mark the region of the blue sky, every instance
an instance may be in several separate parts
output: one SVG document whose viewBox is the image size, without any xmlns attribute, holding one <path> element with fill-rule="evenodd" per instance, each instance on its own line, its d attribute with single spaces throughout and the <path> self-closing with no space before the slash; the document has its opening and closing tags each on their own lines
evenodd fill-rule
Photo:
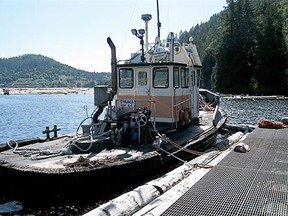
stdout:
<svg viewBox="0 0 288 216">
<path fill-rule="evenodd" d="M 152 20 L 148 23 L 149 29 L 148 34 L 150 43 L 154 42 L 155 37 L 157 34 L 157 19 L 156 0 L 0 0 L 0 58 L 7 58 L 27 54 L 41 54 L 63 63 L 79 69 L 90 71 L 103 72 L 110 71 L 110 49 L 106 41 L 107 37 L 111 37 L 116 47 L 117 59 L 120 60 L 129 58 L 131 53 L 135 52 L 140 49 L 139 39 L 131 34 L 131 29 L 135 28 L 138 29 L 145 28 L 144 22 L 141 18 L 141 14 L 152 14 Z M 181 29 L 189 31 L 191 27 L 199 23 L 208 21 L 212 15 L 221 11 L 226 4 L 226 0 L 159 0 L 161 29 L 161 39 L 166 38 L 169 32 L 179 33 Z"/>
</svg>

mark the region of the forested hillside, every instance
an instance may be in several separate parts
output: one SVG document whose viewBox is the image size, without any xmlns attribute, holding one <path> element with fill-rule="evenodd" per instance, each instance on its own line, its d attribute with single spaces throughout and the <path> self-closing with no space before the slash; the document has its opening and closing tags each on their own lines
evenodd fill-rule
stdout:
<svg viewBox="0 0 288 216">
<path fill-rule="evenodd" d="M 188 39 L 191 35 L 198 47 L 201 56 L 203 67 L 202 87 L 223 93 L 244 94 L 262 94 L 267 95 L 271 94 L 288 95 L 288 53 L 287 49 L 288 39 L 288 0 L 227 0 L 227 7 L 219 14 L 213 15 L 208 22 L 200 24 L 180 34 L 180 42 L 188 42 Z"/>
<path fill-rule="evenodd" d="M 0 58 L 0 85 L 7 87 L 93 87 L 97 84 L 109 84 L 111 75 L 109 73 L 93 73 L 80 70 L 74 68 L 64 64 L 62 64 L 50 58 L 40 55 L 36 55 L 31 54 L 27 55 L 23 55 L 18 57 L 6 58 Z"/>
<path fill-rule="evenodd" d="M 226 0 L 227 4 L 221 13 L 213 15 L 208 22 L 202 23 L 192 27 L 189 31 L 180 32 L 179 37 L 180 42 L 188 42 L 191 35 L 194 39 L 194 43 L 197 45 L 203 67 L 202 70 L 202 87 L 223 93 L 240 94 L 250 94 L 269 95 L 273 94 L 284 95 L 288 95 L 288 0 Z M 108 84 L 110 81 L 110 73 L 92 73 L 76 69 L 40 55 L 24 55 L 19 57 L 7 58 L 0 58 L 0 86 L 12 87 L 92 87 L 98 84 Z"/>
</svg>

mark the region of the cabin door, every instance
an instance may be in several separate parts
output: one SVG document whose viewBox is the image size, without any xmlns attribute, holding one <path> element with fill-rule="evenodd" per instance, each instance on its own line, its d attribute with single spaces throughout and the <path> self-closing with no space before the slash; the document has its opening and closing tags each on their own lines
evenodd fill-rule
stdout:
<svg viewBox="0 0 288 216">
<path fill-rule="evenodd" d="M 151 88 L 149 80 L 150 80 L 150 70 L 149 72 L 147 67 L 147 69 L 143 69 L 143 68 L 141 69 L 137 69 L 136 74 L 136 89 L 137 95 L 142 96 L 146 99 L 150 99 L 150 88 Z M 146 98 L 147 97 L 149 98 Z"/>
</svg>

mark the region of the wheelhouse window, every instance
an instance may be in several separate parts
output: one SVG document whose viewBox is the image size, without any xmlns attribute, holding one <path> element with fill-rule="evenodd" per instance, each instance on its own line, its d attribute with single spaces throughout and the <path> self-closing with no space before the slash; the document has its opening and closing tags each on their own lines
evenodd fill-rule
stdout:
<svg viewBox="0 0 288 216">
<path fill-rule="evenodd" d="M 147 72 L 145 71 L 142 71 L 138 72 L 138 84 L 139 86 L 143 86 L 147 85 Z"/>
<path fill-rule="evenodd" d="M 196 71 L 192 71 L 191 78 L 193 87 L 194 86 L 196 85 L 195 79 L 195 75 Z"/>
<path fill-rule="evenodd" d="M 197 69 L 197 86 L 200 87 L 201 78 L 201 74 L 200 69 Z"/>
<path fill-rule="evenodd" d="M 134 83 L 133 76 L 133 69 L 120 69 L 119 72 L 119 87 L 122 88 L 133 88 L 133 81 Z"/>
<path fill-rule="evenodd" d="M 189 72 L 188 68 L 181 68 L 181 87 L 184 88 L 188 88 L 189 82 Z"/>
<path fill-rule="evenodd" d="M 164 67 L 160 67 L 158 68 L 154 68 L 153 73 L 153 87 L 156 88 L 168 88 L 169 86 L 169 72 L 168 68 Z"/>
<path fill-rule="evenodd" d="M 175 67 L 173 69 L 173 87 L 178 88 L 179 88 L 179 68 Z"/>
</svg>

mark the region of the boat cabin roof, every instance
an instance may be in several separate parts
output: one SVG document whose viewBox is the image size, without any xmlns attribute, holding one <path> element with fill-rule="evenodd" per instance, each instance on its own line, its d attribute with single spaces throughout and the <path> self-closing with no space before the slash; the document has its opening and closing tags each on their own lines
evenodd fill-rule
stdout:
<svg viewBox="0 0 288 216">
<path fill-rule="evenodd" d="M 124 67 L 128 68 L 127 67 L 131 68 L 132 67 L 151 67 L 168 66 L 172 66 L 187 67 L 187 64 L 180 63 L 174 62 L 167 62 L 163 63 L 165 62 L 150 63 L 144 62 L 145 63 L 140 62 L 142 63 L 135 63 L 119 64 L 116 66 L 119 68 Z"/>
</svg>

